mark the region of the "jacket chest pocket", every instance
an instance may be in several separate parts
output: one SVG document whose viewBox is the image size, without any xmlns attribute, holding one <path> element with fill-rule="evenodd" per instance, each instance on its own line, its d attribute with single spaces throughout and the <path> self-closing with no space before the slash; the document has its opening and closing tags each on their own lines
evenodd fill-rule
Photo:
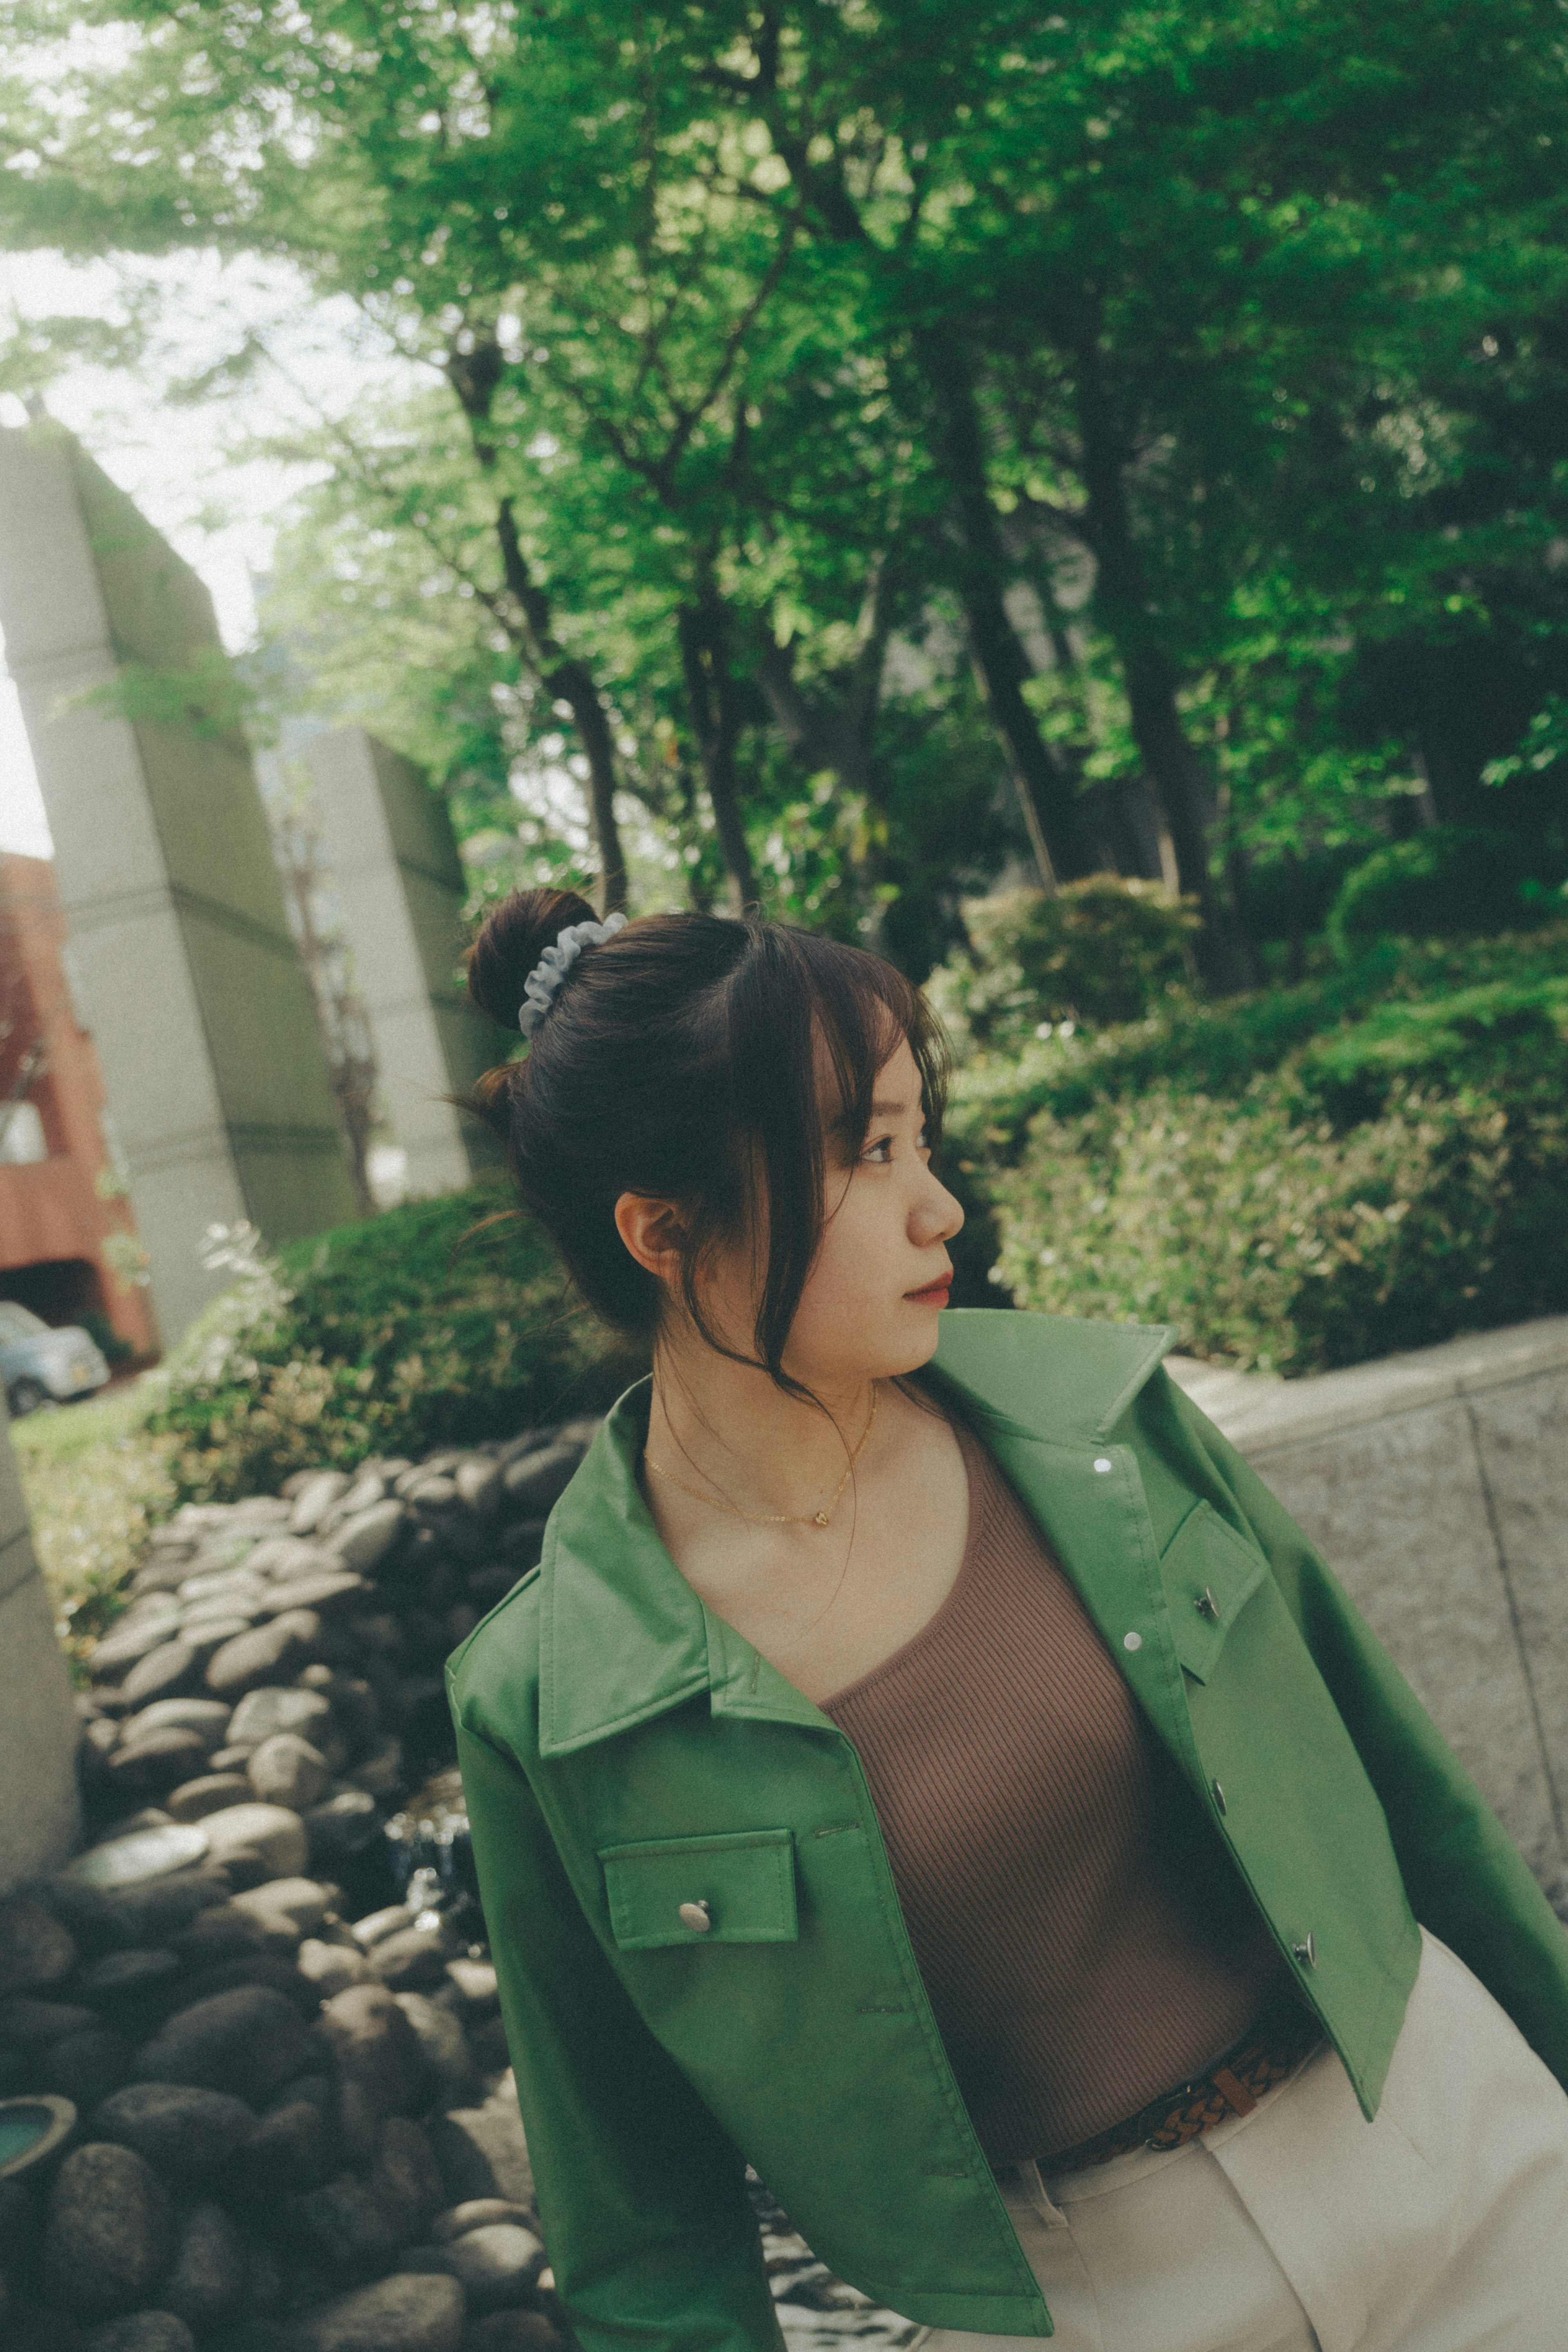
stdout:
<svg viewBox="0 0 1568 2352">
<path fill-rule="evenodd" d="M 1161 1572 L 1170 1609 L 1175 1644 L 1182 1667 L 1200 1683 L 1206 1681 L 1218 1660 L 1230 1627 L 1267 1574 L 1266 1560 L 1205 1500 L 1194 1508 L 1161 1557 Z"/>
<path fill-rule="evenodd" d="M 612 1932 L 619 1949 L 637 1950 L 680 1945 L 794 1941 L 798 1937 L 793 1835 L 788 1827 L 630 1843 L 601 1850 Z"/>
</svg>

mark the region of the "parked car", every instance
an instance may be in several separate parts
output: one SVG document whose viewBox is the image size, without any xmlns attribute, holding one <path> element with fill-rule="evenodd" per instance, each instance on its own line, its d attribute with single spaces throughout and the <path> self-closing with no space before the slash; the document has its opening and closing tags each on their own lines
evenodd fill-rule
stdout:
<svg viewBox="0 0 1568 2352">
<path fill-rule="evenodd" d="M 16 1303 L 0 1300 L 0 1376 L 13 1417 L 20 1417 L 46 1404 L 79 1396 L 100 1389 L 110 1379 L 110 1367 L 102 1351 L 86 1330 L 75 1325 L 53 1329 L 29 1310 Z"/>
</svg>

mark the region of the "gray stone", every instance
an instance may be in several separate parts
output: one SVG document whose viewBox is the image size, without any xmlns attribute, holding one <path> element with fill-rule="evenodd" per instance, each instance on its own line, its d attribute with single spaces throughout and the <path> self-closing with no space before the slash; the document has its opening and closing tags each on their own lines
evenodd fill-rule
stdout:
<svg viewBox="0 0 1568 2352">
<path fill-rule="evenodd" d="M 348 1570 L 329 1566 L 277 1586 L 263 1604 L 264 1613 L 279 1614 L 293 1609 L 313 1610 L 336 1622 L 356 1601 L 370 1597 L 372 1590 L 364 1578 Z"/>
<path fill-rule="evenodd" d="M 314 1937 L 306 1937 L 299 1945 L 295 1963 L 327 2001 L 351 1986 L 370 1980 L 371 1970 L 365 1956 L 355 1947 L 325 1942 Z"/>
<path fill-rule="evenodd" d="M 352 1784 L 380 1801 L 396 1795 L 404 1782 L 404 1761 L 401 1743 L 395 1738 L 388 1738 L 354 1766 L 349 1777 Z"/>
<path fill-rule="evenodd" d="M 210 1698 L 183 1696 L 156 1700 L 139 1709 L 134 1721 L 142 1729 L 171 1726 L 200 1731 L 210 1751 L 223 1745 L 232 1711 L 225 1704 Z"/>
<path fill-rule="evenodd" d="M 199 1732 L 175 1726 L 163 1726 L 123 1739 L 109 1760 L 108 1772 L 115 1787 L 139 1792 L 164 1791 L 188 1779 L 206 1759 L 207 1747 Z"/>
<path fill-rule="evenodd" d="M 256 1920 L 231 1899 L 205 1911 L 175 1938 L 175 1947 L 189 1968 L 202 1969 L 261 1951 L 267 1939 Z"/>
<path fill-rule="evenodd" d="M 308 1536 L 315 1529 L 329 1508 L 348 1491 L 350 1481 L 343 1473 L 329 1470 L 314 1474 L 303 1483 L 294 1499 L 289 1524 L 291 1531 L 297 1537 Z"/>
<path fill-rule="evenodd" d="M 0 1997 L 32 1991 L 57 1982 L 69 1974 L 77 1960 L 76 1947 L 69 1934 L 44 1904 L 26 1895 L 0 1896 Z"/>
<path fill-rule="evenodd" d="M 325 1756 L 298 1733 L 286 1731 L 274 1734 L 253 1750 L 246 1769 L 257 1800 L 303 1812 L 319 1801 L 331 1777 Z"/>
<path fill-rule="evenodd" d="M 479 2199 L 451 2208 L 437 2216 L 429 2227 L 429 2238 L 436 2244 L 449 2243 L 474 2230 L 489 2225 L 510 2222 L 528 2228 L 537 2218 L 532 2210 L 500 2199 Z"/>
<path fill-rule="evenodd" d="M 394 2116 L 385 2122 L 371 2179 L 371 2189 L 391 2220 L 400 2245 L 424 2238 L 444 2203 L 444 2183 L 428 2140 L 418 2122 Z"/>
<path fill-rule="evenodd" d="M 120 2033 L 101 2025 L 86 2032 L 64 2037 L 48 2047 L 32 2069 L 37 2087 L 68 2100 L 82 2114 L 89 2111 L 124 2083 L 132 2066 L 132 2044 Z"/>
<path fill-rule="evenodd" d="M 93 2030 L 99 2021 L 94 2011 L 73 2004 L 40 2000 L 24 1996 L 8 2000 L 0 2009 L 0 2041 L 26 2047 L 46 2046 L 71 2033 Z"/>
<path fill-rule="evenodd" d="M 267 2203 L 286 2193 L 310 2189 L 322 2184 L 330 2174 L 338 2156 L 332 2116 L 315 2098 L 286 2095 L 258 2122 L 232 2159 L 226 2179 L 237 2196 Z"/>
<path fill-rule="evenodd" d="M 267 1580 L 256 1572 L 251 1555 L 239 1566 L 189 1576 L 179 1589 L 178 1597 L 188 1614 L 198 1604 L 214 1601 L 225 1603 L 263 1599 Z"/>
<path fill-rule="evenodd" d="M 297 1733 L 330 1758 L 334 1715 L 328 1696 L 313 1689 L 266 1686 L 247 1692 L 235 1709 L 228 1729 L 229 1745 L 252 1750 L 275 1735 L 284 1731 Z"/>
<path fill-rule="evenodd" d="M 298 2011 L 281 1993 L 267 1986 L 252 1984 L 210 1996 L 174 2015 L 138 2054 L 137 2077 L 143 2082 L 191 2084 L 223 2091 L 252 2102 L 267 2095 L 309 2066 L 313 2045 Z"/>
<path fill-rule="evenodd" d="M 303 1875 L 308 1857 L 308 1839 L 300 1817 L 287 1809 L 272 1804 L 252 1803 L 225 1808 L 208 1816 L 204 1822 L 212 1855 L 220 1864 L 242 1849 L 255 1853 L 266 1866 L 267 1875 L 277 1879 Z"/>
<path fill-rule="evenodd" d="M 433 2077 L 435 2103 L 444 2109 L 465 2105 L 481 2096 L 481 2087 L 458 2018 L 448 2010 L 418 1992 L 397 1992 L 398 2004 L 416 2032 Z"/>
<path fill-rule="evenodd" d="M 374 1800 L 365 1791 L 350 1787 L 313 1808 L 303 1817 L 308 1835 L 310 1867 L 329 1874 L 361 1853 L 379 1834 L 382 1818 Z"/>
<path fill-rule="evenodd" d="M 375 2112 L 382 2116 L 416 2113 L 424 2102 L 429 2089 L 429 2069 L 416 2032 L 393 1995 L 378 1983 L 354 1986 L 328 2000 L 321 2013 L 321 2026 L 329 2038 L 345 2077 L 357 2084 Z"/>
<path fill-rule="evenodd" d="M 197 1663 L 196 1651 L 186 1639 L 176 1639 L 161 1644 L 138 1661 L 131 1668 L 121 1685 L 124 1696 L 133 1707 L 179 1694 L 193 1676 Z"/>
<path fill-rule="evenodd" d="M 371 1952 L 371 1965 L 377 1978 L 395 1991 L 414 1990 L 441 1984 L 444 1979 L 445 1964 L 453 1948 L 444 1927 L 423 1927 L 410 1925 L 379 1940 Z"/>
<path fill-rule="evenodd" d="M 76 1979 L 76 1989 L 86 2000 L 100 2008 L 139 2000 L 151 1991 L 164 1989 L 180 1973 L 180 1958 L 171 1950 L 155 1948 L 111 1952 L 80 1970 Z"/>
<path fill-rule="evenodd" d="M 508 2071 L 483 2104 L 431 2119 L 426 2127 L 452 2205 L 494 2196 L 530 2210 L 537 2206 L 533 2177 L 512 2076 Z"/>
<path fill-rule="evenodd" d="M 49 2197 L 43 2243 L 43 2282 L 46 2300 L 87 2319 L 110 2315 L 145 2303 L 167 2264 L 172 2245 L 173 2223 L 167 2192 L 149 2165 L 131 2149 L 111 2143 L 91 2143 L 75 2149 L 62 2163 Z"/>
<path fill-rule="evenodd" d="M 384 1907 L 368 1915 L 354 1923 L 350 1931 L 356 1942 L 367 1951 L 398 1930 L 413 1925 L 413 1914 L 404 1903 Z"/>
<path fill-rule="evenodd" d="M 547 1514 L 570 1482 L 582 1458 L 580 1446 L 557 1443 L 508 1462 L 503 1475 L 508 1510 L 519 1517 Z"/>
<path fill-rule="evenodd" d="M 491 1457 L 474 1456 L 458 1465 L 455 1474 L 455 1481 L 458 1494 L 469 1509 L 481 1518 L 492 1518 L 500 1509 L 505 1491 L 503 1466 Z"/>
<path fill-rule="evenodd" d="M 69 1875 L 102 1891 L 137 1887 L 188 1868 L 206 1855 L 209 1843 L 205 1830 L 193 1824 L 165 1823 L 124 1832 L 89 1851 L 70 1864 Z"/>
<path fill-rule="evenodd" d="M 235 1698 L 254 1688 L 274 1684 L 293 1675 L 308 1662 L 319 1642 L 320 1621 L 313 1611 L 293 1610 L 223 1643 L 207 1662 L 206 1679 L 209 1689 L 218 1697 Z"/>
<path fill-rule="evenodd" d="M 498 2002 L 498 1986 L 493 1962 L 460 1956 L 447 1962 L 446 1977 L 463 2000 L 465 2016 L 470 2018 L 489 2016 L 494 2013 Z"/>
<path fill-rule="evenodd" d="M 185 2322 L 169 2311 L 146 2309 L 99 2324 L 86 2331 L 79 2339 L 81 2352 L 195 2352 L 194 2340 Z"/>
<path fill-rule="evenodd" d="M 186 1931 L 204 1912 L 226 1902 L 229 1890 L 225 1875 L 204 1863 L 200 1866 L 186 1869 L 120 1892 L 110 1898 L 117 1914 L 129 1926 L 133 1942 L 166 1941 Z"/>
<path fill-rule="evenodd" d="M 92 1653 L 91 1668 L 95 1680 L 112 1680 L 169 1640 L 180 1625 L 180 1609 L 166 1602 L 138 1616 L 134 1622 L 123 1621 L 118 1630 L 101 1639 Z"/>
<path fill-rule="evenodd" d="M 402 1503 L 387 1497 L 348 1517 L 332 1532 L 331 1548 L 347 1569 L 366 1576 L 371 1575 L 387 1559 L 409 1522 Z"/>
<path fill-rule="evenodd" d="M 318 1882 L 300 1876 L 292 1876 L 270 1881 L 233 1897 L 234 1908 L 257 1923 L 271 1942 L 277 1940 L 281 1930 L 288 1933 L 292 1951 L 304 1935 L 321 1926 L 329 1907 L 327 1895 Z"/>
<path fill-rule="evenodd" d="M 515 2308 L 528 2299 L 546 2258 L 542 2243 L 531 2231 L 511 2221 L 481 2225 L 449 2242 L 413 2249 L 402 2257 L 401 2268 L 430 2273 L 443 2273 L 458 2280 L 470 2310 L 476 2315 L 508 2307 Z"/>
<path fill-rule="evenodd" d="M 421 2276 L 399 2274 L 318 2306 L 295 2320 L 286 2337 L 286 2352 L 458 2352 L 465 2319 L 464 2295 L 455 2280 L 444 2275 Z"/>
<path fill-rule="evenodd" d="M 172 2264 L 158 2287 L 159 2304 L 185 2321 L 193 2331 L 201 2334 L 238 2311 L 246 2297 L 249 2266 L 246 2245 L 233 2221 L 219 2204 L 209 2202 L 196 2204 L 184 2218 Z"/>
<path fill-rule="evenodd" d="M 174 1788 L 165 1798 L 165 1808 L 176 1822 L 197 1822 L 235 1805 L 252 1803 L 255 1795 L 247 1772 L 231 1771 L 203 1774 Z"/>
<path fill-rule="evenodd" d="M 352 2278 L 385 2269 L 399 2248 L 399 2234 L 392 2217 L 368 2182 L 351 2171 L 341 2173 L 317 2189 L 303 2192 L 296 2201 L 293 2213 L 312 2253 L 338 2278 Z"/>
<path fill-rule="evenodd" d="M 251 2107 L 236 2097 L 197 2085 L 156 2081 L 131 2084 L 102 2102 L 91 2118 L 94 2137 L 131 2148 L 165 2179 L 180 2184 L 200 2185 L 207 2181 L 252 2133 L 256 2120 Z"/>
</svg>

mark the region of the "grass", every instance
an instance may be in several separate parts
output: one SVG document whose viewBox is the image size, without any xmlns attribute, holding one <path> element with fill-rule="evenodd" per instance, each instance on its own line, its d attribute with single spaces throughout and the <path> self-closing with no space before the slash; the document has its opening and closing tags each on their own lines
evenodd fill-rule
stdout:
<svg viewBox="0 0 1568 2352">
<path fill-rule="evenodd" d="M 11 1424 L 11 1435 L 39 1561 L 68 1659 L 79 1674 L 93 1643 L 120 1611 L 123 1587 L 144 1552 L 152 1527 L 172 1508 L 175 1496 L 168 1465 L 173 1441 L 151 1435 L 140 1424 L 144 1404 L 135 1381 L 126 1381 L 96 1399 L 32 1414 Z"/>
</svg>

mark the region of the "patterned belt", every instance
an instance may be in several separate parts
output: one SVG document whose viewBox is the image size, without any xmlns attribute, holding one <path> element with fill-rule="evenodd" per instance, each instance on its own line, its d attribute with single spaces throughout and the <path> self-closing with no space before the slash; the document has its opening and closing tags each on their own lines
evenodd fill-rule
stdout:
<svg viewBox="0 0 1568 2352">
<path fill-rule="evenodd" d="M 1268 2011 L 1210 2071 L 1159 2095 L 1134 2116 L 1076 2146 L 1039 2158 L 1041 2172 L 1059 2175 L 1103 2163 L 1143 2147 L 1162 2152 L 1186 2144 L 1228 2116 L 1249 2115 L 1266 2092 L 1282 2081 L 1325 2037 L 1317 2018 L 1293 2000 Z"/>
</svg>

